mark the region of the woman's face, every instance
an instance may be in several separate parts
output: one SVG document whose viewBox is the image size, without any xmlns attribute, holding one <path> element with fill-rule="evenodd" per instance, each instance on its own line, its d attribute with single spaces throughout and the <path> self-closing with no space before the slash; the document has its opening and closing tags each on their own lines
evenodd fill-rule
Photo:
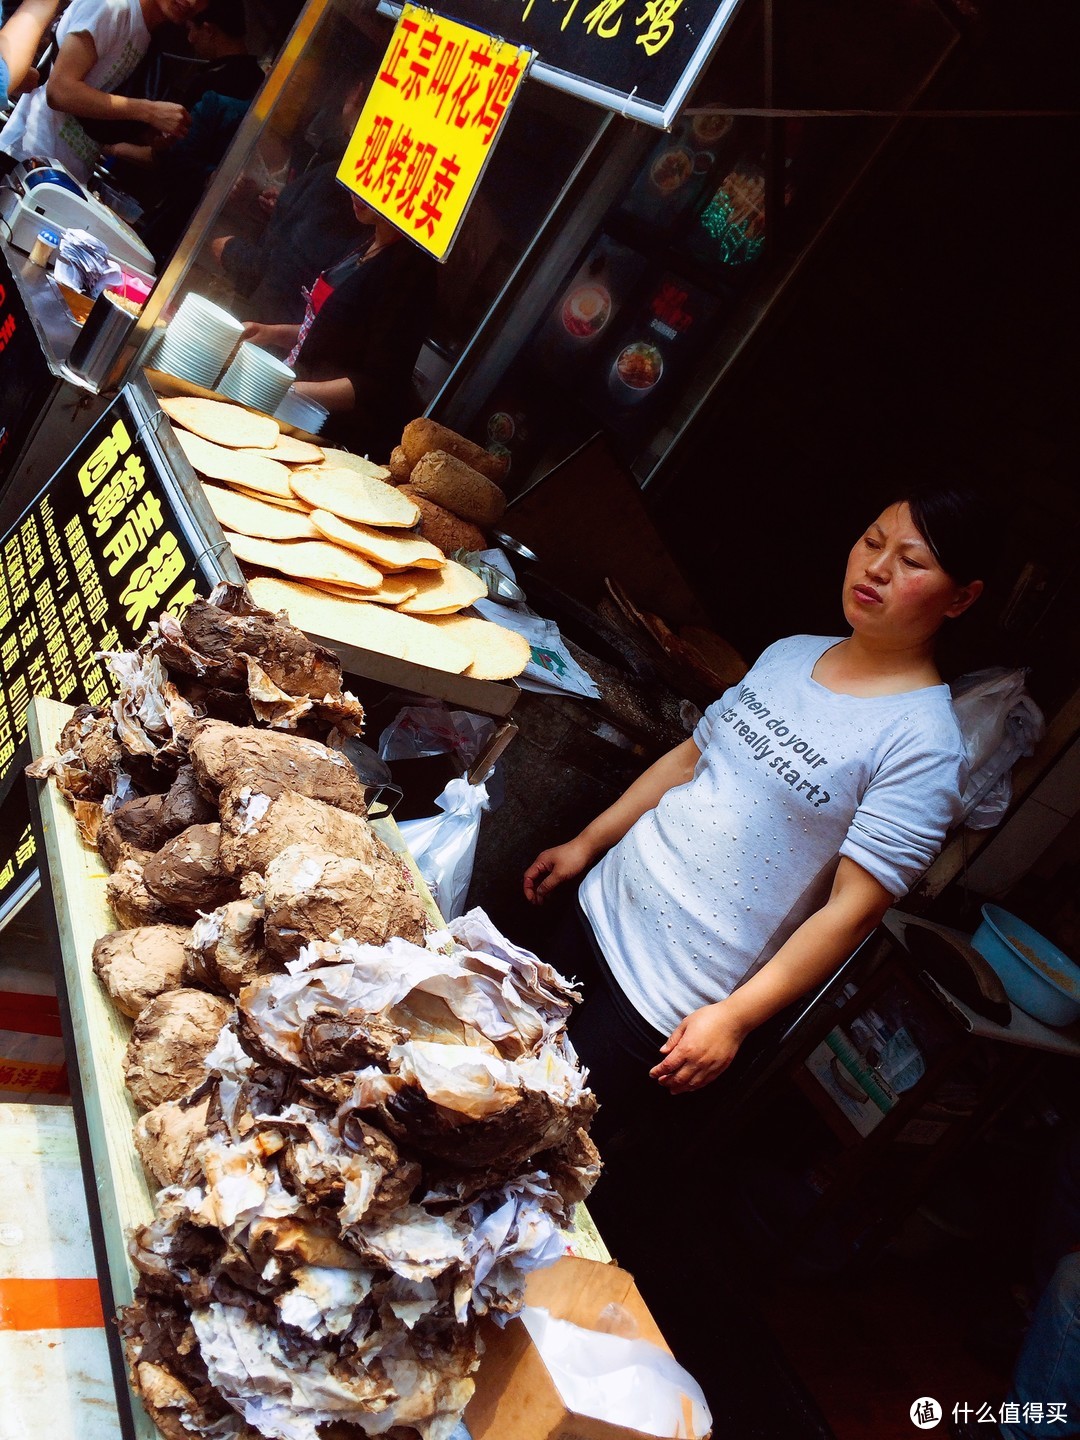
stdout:
<svg viewBox="0 0 1080 1440">
<path fill-rule="evenodd" d="M 913 520 L 906 504 L 889 506 L 868 528 L 849 553 L 843 592 L 844 613 L 853 630 L 869 638 L 881 638 L 897 645 L 917 645 L 929 641 L 945 621 L 965 611 L 983 590 L 981 580 L 961 586 L 942 569 Z"/>
</svg>

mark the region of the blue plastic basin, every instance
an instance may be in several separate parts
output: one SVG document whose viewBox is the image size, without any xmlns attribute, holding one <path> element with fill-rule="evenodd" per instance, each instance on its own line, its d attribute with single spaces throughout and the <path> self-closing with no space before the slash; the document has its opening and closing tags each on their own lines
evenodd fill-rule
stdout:
<svg viewBox="0 0 1080 1440">
<path fill-rule="evenodd" d="M 1017 917 L 995 905 L 982 906 L 983 921 L 973 935 L 972 944 L 997 973 L 1010 1000 L 1028 1014 L 1052 1026 L 1065 1026 L 1080 1017 L 1080 968 L 1045 937 Z"/>
</svg>

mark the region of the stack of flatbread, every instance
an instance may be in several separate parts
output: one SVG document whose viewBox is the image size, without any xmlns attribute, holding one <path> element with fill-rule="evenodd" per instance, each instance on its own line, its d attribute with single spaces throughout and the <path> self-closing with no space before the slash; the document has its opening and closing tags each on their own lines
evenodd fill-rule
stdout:
<svg viewBox="0 0 1080 1440">
<path fill-rule="evenodd" d="M 220 401 L 177 396 L 160 402 L 193 469 L 203 478 L 205 494 L 258 603 L 268 609 L 287 609 L 292 622 L 302 629 L 438 669 L 490 680 L 510 678 L 523 670 L 531 655 L 526 641 L 515 632 L 460 612 L 487 593 L 484 582 L 413 531 L 420 517 L 418 506 L 390 482 L 390 470 L 343 451 L 323 448 L 282 433 L 275 420 Z"/>
</svg>

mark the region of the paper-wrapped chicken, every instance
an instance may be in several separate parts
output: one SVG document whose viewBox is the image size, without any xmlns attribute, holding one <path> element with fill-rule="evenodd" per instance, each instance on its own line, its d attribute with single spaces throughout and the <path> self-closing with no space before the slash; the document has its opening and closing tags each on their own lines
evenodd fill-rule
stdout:
<svg viewBox="0 0 1080 1440">
<path fill-rule="evenodd" d="M 135 1019 L 150 1001 L 166 991 L 179 988 L 183 982 L 187 956 L 185 946 L 191 933 L 183 927 L 162 924 L 115 931 L 99 938 L 93 947 L 92 960 L 94 970 L 123 1014 Z"/>
<path fill-rule="evenodd" d="M 188 734 L 190 756 L 202 792 L 216 800 L 222 790 L 239 790 L 246 786 L 254 793 L 273 798 L 289 791 L 313 798 L 360 816 L 366 813 L 364 789 L 344 754 L 316 741 L 209 719 L 198 722 Z"/>
<path fill-rule="evenodd" d="M 142 1109 L 149 1109 L 165 1101 L 177 1099 L 194 1090 L 205 1078 L 204 1061 L 216 1045 L 220 1031 L 233 1014 L 233 1007 L 224 999 L 199 990 L 180 988 L 160 995 L 143 1009 L 135 1024 L 125 1058 L 125 1079 L 133 1100 Z"/>
<path fill-rule="evenodd" d="M 427 928 L 424 906 L 407 869 L 380 841 L 376 846 L 367 860 L 337 856 L 306 842 L 291 845 L 273 860 L 266 870 L 264 935 L 267 949 L 284 960 L 295 958 L 305 943 L 315 940 L 331 941 L 348 936 L 377 945 L 396 935 L 419 941 Z"/>
</svg>

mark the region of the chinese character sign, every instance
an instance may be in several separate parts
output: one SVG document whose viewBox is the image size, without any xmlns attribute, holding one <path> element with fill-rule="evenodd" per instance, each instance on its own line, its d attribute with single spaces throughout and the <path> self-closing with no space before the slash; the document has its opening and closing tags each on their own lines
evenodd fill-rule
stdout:
<svg viewBox="0 0 1080 1440">
<path fill-rule="evenodd" d="M 440 260 L 445 259 L 533 53 L 413 6 L 405 6 L 337 174 L 339 180 L 410 238 Z"/>
<path fill-rule="evenodd" d="M 439 10 L 464 23 L 496 32 L 514 42 L 529 46 L 537 55 L 536 77 L 544 83 L 563 88 L 661 128 L 669 128 L 693 82 L 737 10 L 740 0 L 440 0 Z"/>
<path fill-rule="evenodd" d="M 133 646 L 164 608 L 182 616 L 200 589 L 195 558 L 172 509 L 170 497 L 139 434 L 135 412 L 121 394 L 49 484 L 0 541 L 0 792 L 8 792 L 0 813 L 0 911 L 35 868 L 26 789 L 15 774 L 17 749 L 27 734 L 27 712 L 34 693 L 70 703 L 109 704 L 116 688 L 101 652 Z"/>
</svg>

